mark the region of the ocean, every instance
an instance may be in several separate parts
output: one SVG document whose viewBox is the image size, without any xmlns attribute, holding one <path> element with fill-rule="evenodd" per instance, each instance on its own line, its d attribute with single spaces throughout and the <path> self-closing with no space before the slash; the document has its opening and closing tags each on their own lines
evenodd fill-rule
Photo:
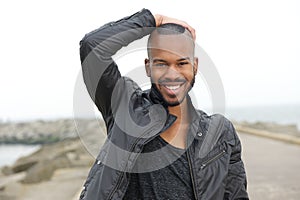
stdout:
<svg viewBox="0 0 300 200">
<path fill-rule="evenodd" d="M 0 167 L 13 164 L 16 160 L 22 156 L 25 156 L 30 154 L 37 150 L 40 146 L 41 145 L 30 145 L 12 144 L 1 144 L 0 147 Z"/>
<path fill-rule="evenodd" d="M 299 131 L 300 129 L 300 104 L 290 104 L 286 105 L 275 105 L 277 106 L 271 105 L 258 106 L 236 107 L 231 107 L 227 108 L 224 115 L 230 119 L 237 121 L 260 122 L 272 122 L 285 125 L 289 124 L 293 124 L 297 125 Z"/>
</svg>

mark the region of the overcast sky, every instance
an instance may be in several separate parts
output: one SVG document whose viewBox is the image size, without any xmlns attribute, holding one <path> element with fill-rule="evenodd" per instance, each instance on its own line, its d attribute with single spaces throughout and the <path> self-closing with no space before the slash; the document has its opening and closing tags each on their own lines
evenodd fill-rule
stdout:
<svg viewBox="0 0 300 200">
<path fill-rule="evenodd" d="M 296 104 L 300 102 L 300 89 L 299 85 L 300 63 L 300 5 L 299 1 L 284 0 L 278 1 L 253 0 L 249 1 L 233 0 L 221 1 L 195 1 L 157 0 L 145 1 L 141 0 L 119 1 L 113 1 L 87 0 L 83 1 L 69 0 L 55 0 L 47 1 L 29 0 L 25 1 L 15 0 L 11 1 L 0 1 L 1 37 L 0 53 L 1 57 L 0 89 L 1 93 L 0 104 L 0 119 L 11 120 L 64 117 L 69 117 L 73 115 L 73 95 L 75 82 L 80 70 L 79 49 L 79 40 L 88 32 L 106 23 L 132 14 L 144 8 L 150 9 L 153 14 L 157 13 L 181 19 L 191 24 L 197 31 L 197 43 L 207 54 L 213 62 L 222 80 L 226 97 L 226 103 L 228 107 L 237 106 L 287 104 Z M 203 83 L 198 90 L 203 92 L 203 101 L 199 100 L 198 108 L 209 106 L 210 97 L 207 89 Z M 143 58 L 136 57 L 143 64 Z M 197 77 L 199 81 L 201 85 L 201 77 Z"/>
</svg>

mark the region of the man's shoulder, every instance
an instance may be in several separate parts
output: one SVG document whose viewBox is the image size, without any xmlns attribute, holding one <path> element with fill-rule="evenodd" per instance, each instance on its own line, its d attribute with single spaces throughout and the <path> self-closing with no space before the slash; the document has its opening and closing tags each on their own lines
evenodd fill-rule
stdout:
<svg viewBox="0 0 300 200">
<path fill-rule="evenodd" d="M 227 118 L 224 114 L 219 113 L 207 114 L 205 111 L 198 109 L 195 111 L 197 112 L 199 117 L 203 119 L 207 119 L 209 123 L 214 122 L 222 122 L 227 125 L 228 125 L 232 124 L 231 120 Z"/>
<path fill-rule="evenodd" d="M 224 123 L 226 120 L 226 123 L 231 123 L 229 119 L 222 114 L 221 113 L 217 113 L 209 114 L 202 110 L 198 109 L 196 109 L 196 112 L 198 116 L 201 120 L 209 120 L 207 121 L 215 120 L 219 121 L 220 120 L 224 120 Z"/>
<path fill-rule="evenodd" d="M 206 131 L 209 131 L 210 129 L 214 129 L 215 132 L 219 131 L 220 132 L 223 134 L 228 134 L 232 135 L 235 131 L 234 125 L 233 124 L 230 119 L 229 119 L 224 115 L 220 113 L 208 114 L 202 110 L 197 109 L 196 112 L 197 112 L 199 117 L 200 117 L 200 122 L 206 127 Z"/>
</svg>

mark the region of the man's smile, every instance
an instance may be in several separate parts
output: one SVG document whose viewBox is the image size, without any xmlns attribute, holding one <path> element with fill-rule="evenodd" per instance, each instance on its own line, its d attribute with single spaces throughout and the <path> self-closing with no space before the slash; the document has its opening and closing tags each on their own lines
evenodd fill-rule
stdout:
<svg viewBox="0 0 300 200">
<path fill-rule="evenodd" d="M 182 85 L 170 86 L 165 85 L 166 88 L 170 90 L 175 90 L 177 89 Z"/>
<path fill-rule="evenodd" d="M 160 84 L 162 87 L 162 88 L 168 96 L 178 96 L 186 81 L 184 81 L 179 82 L 171 82 Z"/>
</svg>

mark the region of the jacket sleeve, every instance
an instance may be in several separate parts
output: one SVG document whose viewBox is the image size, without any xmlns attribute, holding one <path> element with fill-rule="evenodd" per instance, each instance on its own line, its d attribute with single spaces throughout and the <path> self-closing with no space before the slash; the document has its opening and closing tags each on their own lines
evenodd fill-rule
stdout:
<svg viewBox="0 0 300 200">
<path fill-rule="evenodd" d="M 144 36 L 148 35 L 156 24 L 153 16 L 149 10 L 145 9 L 132 15 L 121 19 L 117 21 L 108 23 L 97 29 L 85 35 L 83 39 L 80 42 L 80 56 L 82 68 L 83 78 L 89 94 L 101 113 L 107 124 L 111 117 L 112 95 L 117 82 L 121 79 L 121 75 L 116 64 L 111 57 L 120 49 L 133 41 L 141 38 Z M 113 98 L 114 102 L 118 102 L 118 94 L 114 94 Z"/>
<path fill-rule="evenodd" d="M 246 174 L 243 162 L 241 157 L 241 153 L 242 149 L 240 141 L 236 132 L 231 122 L 229 131 L 231 131 L 232 132 L 234 136 L 235 144 L 232 148 L 231 156 L 229 165 L 229 169 L 228 173 L 227 182 L 225 190 L 225 194 L 224 199 L 229 200 L 247 200 L 249 199 L 247 191 L 247 181 Z"/>
</svg>

